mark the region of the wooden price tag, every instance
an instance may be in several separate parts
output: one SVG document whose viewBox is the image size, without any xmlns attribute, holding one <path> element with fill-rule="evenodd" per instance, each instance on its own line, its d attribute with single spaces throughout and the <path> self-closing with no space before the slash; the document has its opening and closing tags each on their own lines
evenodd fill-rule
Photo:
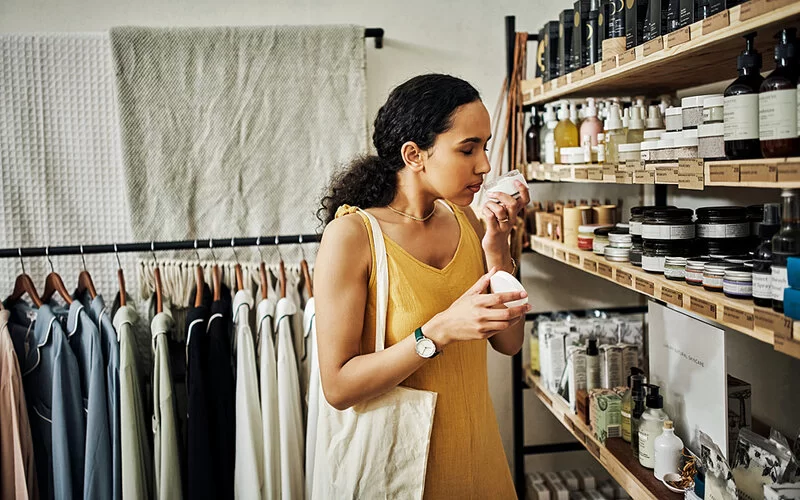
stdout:
<svg viewBox="0 0 800 500">
<path fill-rule="evenodd" d="M 615 179 L 617 184 L 633 184 L 633 177 L 631 172 L 621 171 L 617 171 L 615 174 Z"/>
<path fill-rule="evenodd" d="M 740 180 L 740 167 L 737 165 L 709 165 L 710 182 L 714 183 L 715 182 L 731 182 L 738 183 Z"/>
<path fill-rule="evenodd" d="M 740 164 L 740 182 L 777 182 L 777 166 L 773 165 L 753 164 Z"/>
<path fill-rule="evenodd" d="M 598 181 L 602 181 L 603 179 L 603 169 L 598 167 L 592 167 L 587 170 L 588 179 L 591 180 Z"/>
<path fill-rule="evenodd" d="M 651 170 L 644 170 L 640 171 L 635 171 L 633 175 L 633 184 L 655 184 L 655 172 Z"/>
<path fill-rule="evenodd" d="M 655 294 L 655 286 L 653 282 L 636 276 L 635 281 L 635 289 L 642 292 L 652 296 Z"/>
<path fill-rule="evenodd" d="M 588 259 L 584 259 L 584 263 L 583 266 L 584 270 L 589 272 L 596 273 L 597 273 L 598 268 L 598 264 L 596 261 Z"/>
<path fill-rule="evenodd" d="M 609 279 L 613 279 L 613 268 L 607 264 L 601 262 L 601 263 L 598 264 L 598 270 L 599 274 Z"/>
<path fill-rule="evenodd" d="M 604 176 L 608 175 L 609 176 L 613 176 L 615 175 L 617 170 L 617 166 L 615 164 L 607 163 L 605 164 L 604 164 L 602 168 Z"/>
<path fill-rule="evenodd" d="M 579 254 L 569 253 L 569 263 L 575 265 L 580 265 L 580 258 Z"/>
<path fill-rule="evenodd" d="M 684 172 L 679 170 L 678 183 L 680 189 L 700 190 L 704 190 L 704 176 L 702 173 Z"/>
<path fill-rule="evenodd" d="M 679 167 L 657 167 L 655 171 L 655 182 L 658 184 L 679 184 Z"/>
<path fill-rule="evenodd" d="M 568 82 L 567 77 L 566 75 L 560 77 L 556 80 L 556 84 L 557 88 L 560 88 L 566 86 Z"/>
<path fill-rule="evenodd" d="M 685 26 L 687 27 L 682 28 L 667 35 L 667 40 L 666 44 L 667 48 L 671 48 L 687 42 L 691 40 L 691 36 L 690 35 L 691 31 L 689 26 Z"/>
<path fill-rule="evenodd" d="M 659 37 L 644 43 L 643 49 L 643 53 L 645 57 L 664 49 L 664 42 L 663 37 L 659 36 Z"/>
<path fill-rule="evenodd" d="M 777 170 L 778 182 L 795 182 L 800 181 L 800 164 L 796 163 L 790 163 L 778 165 Z"/>
<path fill-rule="evenodd" d="M 559 260 L 566 262 L 566 253 L 565 251 L 560 249 L 556 249 L 554 254 L 556 259 Z"/>
<path fill-rule="evenodd" d="M 683 159 L 679 161 L 679 168 L 680 172 L 703 173 L 704 167 L 704 159 Z"/>
<path fill-rule="evenodd" d="M 574 179 L 585 180 L 589 179 L 588 174 L 589 172 L 587 168 L 575 168 L 574 171 Z"/>
<path fill-rule="evenodd" d="M 800 342 L 794 340 L 790 338 L 785 337 L 776 333 L 774 336 L 774 347 L 776 351 L 780 352 L 793 357 L 800 359 Z"/>
<path fill-rule="evenodd" d="M 538 86 L 533 89 L 533 96 L 535 97 L 539 95 L 541 95 L 543 88 L 542 86 Z"/>
<path fill-rule="evenodd" d="M 548 407 L 552 407 L 552 401 L 548 395 L 541 388 L 537 386 L 535 388 L 537 395 L 542 402 Z"/>
<path fill-rule="evenodd" d="M 797 0 L 765 0 L 766 7 L 767 11 L 770 11 L 787 6 L 791 4 Z"/>
<path fill-rule="evenodd" d="M 629 160 L 625 162 L 625 170 L 633 172 L 641 170 L 644 170 L 644 163 L 640 160 Z"/>
<path fill-rule="evenodd" d="M 589 65 L 581 70 L 583 80 L 584 79 L 594 76 L 596 73 L 595 66 L 593 65 Z"/>
<path fill-rule="evenodd" d="M 668 287 L 662 287 L 661 292 L 661 300 L 679 307 L 683 307 L 683 293 Z"/>
<path fill-rule="evenodd" d="M 754 325 L 754 315 L 732 307 L 724 306 L 723 309 L 723 321 L 749 329 L 753 329 Z"/>
<path fill-rule="evenodd" d="M 702 27 L 702 33 L 704 36 L 726 27 L 730 26 L 729 13 L 727 9 L 721 12 L 703 20 Z"/>
<path fill-rule="evenodd" d="M 571 82 L 574 83 L 578 82 L 584 79 L 583 73 L 583 69 L 579 69 L 570 74 L 571 78 Z"/>
<path fill-rule="evenodd" d="M 617 66 L 617 59 L 615 55 L 614 57 L 603 59 L 601 65 L 601 72 L 606 72 L 616 68 Z"/>
<path fill-rule="evenodd" d="M 616 273 L 616 282 L 625 286 L 632 287 L 633 285 L 633 276 L 629 273 L 625 271 L 618 269 Z"/>
<path fill-rule="evenodd" d="M 635 61 L 636 57 L 635 48 L 626 51 L 618 55 L 618 65 L 621 66 Z"/>
<path fill-rule="evenodd" d="M 785 338 L 792 338 L 792 329 L 793 323 L 791 319 L 783 315 L 767 309 L 759 308 L 755 308 L 754 314 L 755 326 L 761 328 L 769 330 L 775 333 L 776 336 L 781 335 Z"/>
<path fill-rule="evenodd" d="M 715 319 L 717 318 L 717 305 L 712 303 L 696 297 L 690 296 L 690 310 L 708 317 Z"/>
<path fill-rule="evenodd" d="M 584 442 L 587 449 L 595 458 L 595 459 L 600 460 L 600 447 L 593 439 L 588 439 Z"/>
<path fill-rule="evenodd" d="M 740 12 L 740 21 L 745 21 L 751 19 L 760 15 L 766 12 L 766 2 L 763 0 L 751 0 L 741 5 Z"/>
<path fill-rule="evenodd" d="M 543 84 L 543 86 L 544 92 L 548 92 L 553 90 L 554 80 L 551 80 Z"/>
</svg>

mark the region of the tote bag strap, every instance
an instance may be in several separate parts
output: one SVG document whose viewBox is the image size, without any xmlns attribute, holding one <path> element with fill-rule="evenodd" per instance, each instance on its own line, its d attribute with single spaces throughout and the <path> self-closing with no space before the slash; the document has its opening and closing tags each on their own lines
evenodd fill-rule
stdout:
<svg viewBox="0 0 800 500">
<path fill-rule="evenodd" d="M 376 307 L 375 352 L 383 351 L 385 347 L 386 323 L 388 302 L 388 291 L 389 285 L 386 249 L 382 231 L 378 222 L 375 217 L 363 210 L 359 210 L 359 213 L 366 216 L 371 226 L 372 232 L 376 267 L 375 272 L 377 288 Z"/>
</svg>

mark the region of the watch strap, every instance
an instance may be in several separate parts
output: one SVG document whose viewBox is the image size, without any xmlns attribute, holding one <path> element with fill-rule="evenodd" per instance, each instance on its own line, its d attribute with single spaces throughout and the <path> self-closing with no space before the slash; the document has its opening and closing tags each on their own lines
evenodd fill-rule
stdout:
<svg viewBox="0 0 800 500">
<path fill-rule="evenodd" d="M 415 341 L 418 342 L 423 339 L 428 337 L 425 337 L 422 331 L 422 327 L 418 327 L 414 332 L 415 337 Z M 442 352 L 441 350 L 437 350 L 429 359 L 431 359 L 437 356 Z M 435 343 L 433 343 L 434 345 L 435 347 Z"/>
</svg>

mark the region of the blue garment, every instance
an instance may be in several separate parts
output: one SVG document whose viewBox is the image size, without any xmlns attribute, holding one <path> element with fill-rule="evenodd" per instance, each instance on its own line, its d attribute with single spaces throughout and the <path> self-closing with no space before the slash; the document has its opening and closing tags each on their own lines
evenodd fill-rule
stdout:
<svg viewBox="0 0 800 500">
<path fill-rule="evenodd" d="M 108 418 L 111 443 L 112 465 L 112 482 L 113 500 L 122 500 L 122 482 L 120 408 L 120 349 L 116 331 L 113 325 L 110 313 L 107 309 L 102 296 L 98 294 L 93 300 L 90 297 L 86 292 L 80 299 L 90 317 L 97 325 L 100 332 L 102 352 L 105 365 Z"/>
<path fill-rule="evenodd" d="M 83 305 L 76 299 L 70 306 L 67 318 L 67 334 L 70 345 L 77 358 L 81 383 L 81 388 L 86 416 L 86 432 L 83 489 L 83 500 L 106 500 L 112 498 L 112 461 L 108 412 L 105 363 L 103 357 L 101 337 L 96 324 L 92 321 Z"/>
<path fill-rule="evenodd" d="M 37 310 L 31 308 L 22 301 L 9 306 L 11 313 L 10 323 L 17 326 L 12 330 L 12 335 L 25 330 L 26 354 L 21 366 L 31 428 L 40 494 L 41 499 L 73 500 L 82 498 L 84 473 L 85 419 L 82 402 L 78 364 L 62 327 L 50 307 L 46 304 Z"/>
</svg>

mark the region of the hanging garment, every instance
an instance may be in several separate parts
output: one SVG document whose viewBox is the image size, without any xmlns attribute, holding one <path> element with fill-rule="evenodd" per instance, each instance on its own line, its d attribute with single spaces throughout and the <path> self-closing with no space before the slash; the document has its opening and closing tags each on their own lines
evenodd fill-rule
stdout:
<svg viewBox="0 0 800 500">
<path fill-rule="evenodd" d="M 279 499 L 281 494 L 281 468 L 279 411 L 278 407 L 277 366 L 276 356 L 273 339 L 273 322 L 276 304 L 271 294 L 269 299 L 260 300 L 257 309 L 257 318 L 258 330 L 261 402 L 262 427 L 263 435 L 264 480 L 263 497 L 269 499 Z"/>
<path fill-rule="evenodd" d="M 208 391 L 209 411 L 212 431 L 211 435 L 212 459 L 216 477 L 217 490 L 214 499 L 234 499 L 235 427 L 235 387 L 233 378 L 230 336 L 231 314 L 232 307 L 226 297 L 230 297 L 227 289 L 223 289 L 221 295 L 222 299 L 212 303 L 207 329 L 208 353 Z"/>
<path fill-rule="evenodd" d="M 238 290 L 233 299 L 233 317 L 236 340 L 236 408 L 235 495 L 236 499 L 256 499 L 265 498 L 263 475 L 264 471 L 263 454 L 262 418 L 259 400 L 259 392 L 255 350 L 250 322 L 250 314 L 254 302 L 251 292 L 247 290 Z"/>
<path fill-rule="evenodd" d="M 26 355 L 21 367 L 33 443 L 40 497 L 44 499 L 54 498 L 60 500 L 81 499 L 83 489 L 86 424 L 81 393 L 80 378 L 78 363 L 62 327 L 49 305 L 45 304 L 39 309 L 33 309 L 23 302 L 18 302 L 7 308 L 11 311 L 10 325 L 13 337 L 21 334 L 26 343 Z"/>
<path fill-rule="evenodd" d="M 448 347 L 443 354 L 427 362 L 403 382 L 401 386 L 438 393 L 425 481 L 425 498 L 514 498 L 515 492 L 488 388 L 487 340 L 456 343 Z M 385 238 L 389 283 L 386 347 L 401 341 L 436 314 L 446 309 L 480 278 L 484 272 L 481 242 L 466 216 L 457 206 L 447 203 L 459 223 L 461 237 L 452 261 L 439 270 L 416 259 L 389 238 Z M 374 327 L 377 295 L 375 278 L 371 275 L 361 343 L 361 353 L 373 352 L 376 339 Z M 364 218 L 364 223 L 372 241 L 373 227 Z M 338 214 L 353 213 L 354 208 L 343 207 Z M 395 445 L 406 444 L 401 435 Z"/>
<path fill-rule="evenodd" d="M 120 349 L 120 407 L 122 470 L 123 499 L 148 499 L 153 497 L 153 473 L 151 447 L 152 427 L 148 425 L 144 403 L 141 377 L 137 361 L 134 329 L 138 322 L 138 318 L 134 308 L 127 306 L 121 306 L 114 315 L 114 326 L 117 332 Z"/>
<path fill-rule="evenodd" d="M 187 498 L 191 500 L 209 498 L 213 497 L 216 488 L 211 443 L 211 429 L 208 411 L 207 387 L 206 378 L 207 345 L 206 330 L 208 315 L 208 307 L 204 304 L 199 307 L 194 307 L 189 310 L 186 320 L 187 326 L 186 341 L 188 385 L 188 465 Z"/>
<path fill-rule="evenodd" d="M 22 385 L 22 377 L 17 356 L 12 343 L 11 333 L 8 324 L 10 312 L 0 308 L 0 423 L 0 494 L 0 498 L 18 500 L 37 500 L 39 496 L 32 438 L 25 396 Z"/>
<path fill-rule="evenodd" d="M 297 365 L 293 346 L 291 326 L 291 316 L 296 313 L 296 304 L 289 299 L 281 298 L 276 305 L 278 399 L 280 430 L 281 486 L 281 499 L 290 500 L 304 498 L 303 454 L 304 450 L 303 439 L 303 419 Z"/>
<path fill-rule="evenodd" d="M 155 490 L 157 500 L 182 499 L 182 490 L 177 416 L 175 408 L 175 399 L 170 364 L 168 338 L 175 324 L 166 303 L 162 313 L 157 313 L 151 322 L 152 346 L 154 354 L 153 391 L 153 422 L 155 469 Z"/>
<path fill-rule="evenodd" d="M 54 309 L 60 316 L 66 314 L 66 327 L 70 345 L 75 353 L 79 368 L 84 409 L 86 416 L 86 428 L 85 459 L 83 485 L 83 498 L 89 500 L 101 500 L 111 498 L 113 490 L 111 437 L 108 414 L 108 395 L 107 391 L 105 362 L 103 358 L 102 343 L 97 325 L 89 316 L 86 310 L 79 300 L 74 300 L 67 310 L 59 308 Z"/>
<path fill-rule="evenodd" d="M 107 398 L 107 407 L 111 446 L 112 466 L 112 499 L 121 500 L 122 496 L 121 471 L 121 430 L 120 415 L 119 344 L 116 332 L 102 296 L 98 294 L 92 300 L 87 291 L 80 298 L 81 302 L 92 320 L 97 324 L 100 333 L 103 356 L 105 363 L 105 367 Z"/>
<path fill-rule="evenodd" d="M 317 424 L 319 409 L 319 401 L 321 389 L 320 383 L 318 354 L 316 340 L 315 309 L 315 301 L 313 297 L 308 300 L 304 313 L 304 329 L 309 360 L 309 381 L 307 401 L 307 414 L 305 456 L 306 494 L 307 498 L 312 498 L 315 451 L 316 446 Z"/>
</svg>

